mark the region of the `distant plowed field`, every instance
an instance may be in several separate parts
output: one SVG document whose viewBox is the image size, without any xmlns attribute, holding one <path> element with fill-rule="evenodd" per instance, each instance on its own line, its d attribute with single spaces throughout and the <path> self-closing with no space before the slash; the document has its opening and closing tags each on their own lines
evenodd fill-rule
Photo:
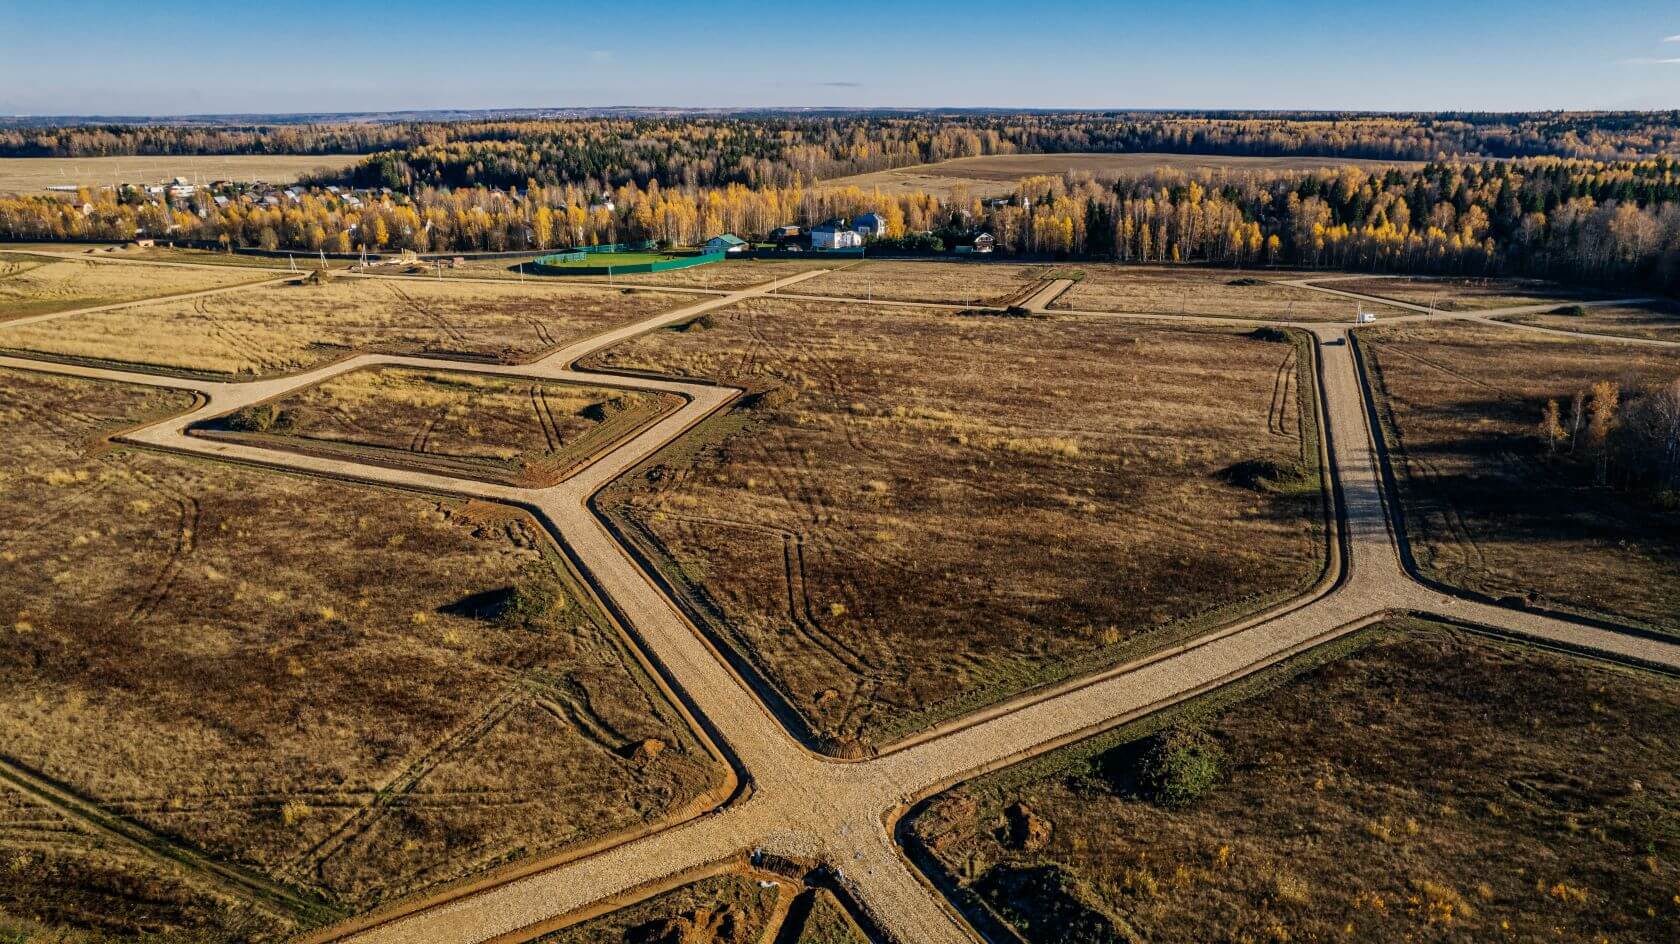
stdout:
<svg viewBox="0 0 1680 944">
<path fill-rule="evenodd" d="M 361 159 L 362 155 L 182 155 L 178 156 L 147 156 L 50 158 L 0 158 L 0 192 L 32 193 L 56 186 L 82 186 L 94 188 L 122 183 L 157 184 L 178 176 L 206 183 L 213 180 L 260 181 L 276 184 L 292 184 L 304 173 L 320 169 L 333 170 L 343 169 Z"/>
<path fill-rule="evenodd" d="M 864 190 L 891 193 L 922 191 L 948 198 L 961 188 L 974 197 L 984 198 L 1009 195 L 1020 178 L 1039 175 L 1060 176 L 1070 172 L 1088 173 L 1101 179 L 1146 174 L 1161 167 L 1192 173 L 1310 170 L 1351 165 L 1371 169 L 1394 166 L 1421 166 L 1415 162 L 1305 156 L 1260 157 L 1137 152 L 1115 153 L 1001 154 L 964 158 L 831 179 L 817 184 L 818 189 L 829 190 L 854 186 Z"/>
<path fill-rule="evenodd" d="M 713 379 L 753 391 L 737 408 L 672 445 L 601 499 L 673 580 L 713 631 L 753 663 L 828 749 L 841 753 L 873 747 L 1041 682 L 1103 665 L 1303 589 L 1320 572 L 1317 446 L 1302 442 L 1300 347 L 1235 331 L 1141 327 L 1104 319 L 984 317 L 929 310 L 759 298 L 608 349 L 593 364 Z"/>
</svg>

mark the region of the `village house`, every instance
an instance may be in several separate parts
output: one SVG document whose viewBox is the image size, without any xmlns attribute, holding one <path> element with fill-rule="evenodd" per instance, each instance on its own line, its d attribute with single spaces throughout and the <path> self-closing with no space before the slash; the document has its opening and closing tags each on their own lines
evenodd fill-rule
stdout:
<svg viewBox="0 0 1680 944">
<path fill-rule="evenodd" d="M 730 233 L 724 233 L 708 239 L 703 245 L 703 249 L 709 253 L 739 253 L 748 248 L 747 242 Z"/>
<path fill-rule="evenodd" d="M 874 212 L 869 212 L 856 217 L 852 222 L 853 227 L 864 239 L 873 239 L 885 237 L 886 221 L 884 217 Z"/>
<path fill-rule="evenodd" d="M 822 250 L 857 248 L 862 246 L 863 238 L 858 232 L 848 227 L 841 220 L 829 220 L 811 229 L 811 244 L 813 249 Z"/>
</svg>

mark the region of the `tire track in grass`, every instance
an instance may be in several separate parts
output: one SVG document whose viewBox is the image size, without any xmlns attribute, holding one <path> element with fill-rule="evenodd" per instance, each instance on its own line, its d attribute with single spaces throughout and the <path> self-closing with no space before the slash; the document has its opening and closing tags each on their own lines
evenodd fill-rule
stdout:
<svg viewBox="0 0 1680 944">
<path fill-rule="evenodd" d="M 318 882 L 325 882 L 323 871 L 329 860 L 347 850 L 396 803 L 406 796 L 421 780 L 450 756 L 474 743 L 491 731 L 528 698 L 517 685 L 509 685 L 475 717 L 414 759 L 374 793 L 370 802 L 360 807 L 336 829 L 282 868 L 279 874 L 301 877 L 308 875 Z"/>
</svg>

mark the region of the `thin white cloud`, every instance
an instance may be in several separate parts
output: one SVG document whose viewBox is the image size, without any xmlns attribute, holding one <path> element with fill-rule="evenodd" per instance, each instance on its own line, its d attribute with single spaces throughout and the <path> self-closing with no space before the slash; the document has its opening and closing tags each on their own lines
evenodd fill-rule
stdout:
<svg viewBox="0 0 1680 944">
<path fill-rule="evenodd" d="M 1665 65 L 1680 64 L 1680 57 L 1675 57 L 1671 58 L 1632 58 L 1620 60 L 1622 64 L 1633 65 Z"/>
<path fill-rule="evenodd" d="M 1680 33 L 1663 38 L 1662 43 L 1680 43 Z"/>
</svg>

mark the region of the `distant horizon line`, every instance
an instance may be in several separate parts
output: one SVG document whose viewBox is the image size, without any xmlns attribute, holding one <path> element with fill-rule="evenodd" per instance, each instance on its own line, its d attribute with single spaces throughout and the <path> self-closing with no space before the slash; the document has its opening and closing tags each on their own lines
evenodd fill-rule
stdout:
<svg viewBox="0 0 1680 944">
<path fill-rule="evenodd" d="M 411 116 L 462 116 L 667 113 L 672 114 L 867 114 L 871 113 L 918 114 L 1052 114 L 1056 113 L 1238 115 L 1343 115 L 1368 116 L 1447 115 L 1502 116 L 1680 113 L 1680 108 L 1597 108 L 1475 109 L 1469 108 L 1403 109 L 1272 107 L 1011 106 L 778 105 L 719 105 L 697 106 L 612 104 L 598 105 L 401 108 L 334 111 L 277 111 L 173 112 L 130 114 L 72 113 L 17 113 L 0 115 L 0 126 L 50 125 L 71 123 L 102 124 L 238 121 L 349 121 Z"/>
</svg>

